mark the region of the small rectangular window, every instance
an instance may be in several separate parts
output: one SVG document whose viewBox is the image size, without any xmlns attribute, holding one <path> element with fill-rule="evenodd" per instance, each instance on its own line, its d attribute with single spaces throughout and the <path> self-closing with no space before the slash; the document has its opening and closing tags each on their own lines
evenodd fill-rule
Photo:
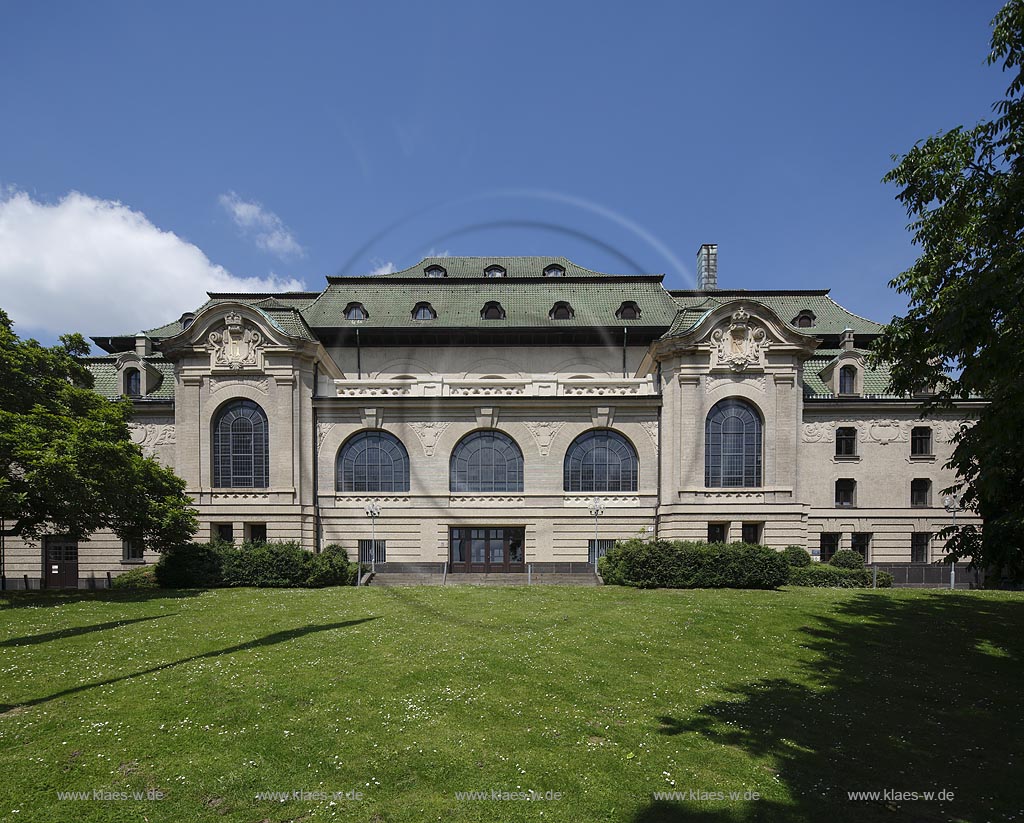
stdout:
<svg viewBox="0 0 1024 823">
<path fill-rule="evenodd" d="M 215 529 L 214 533 L 215 539 L 225 542 L 233 542 L 233 524 L 226 523 L 215 524 Z"/>
<path fill-rule="evenodd" d="M 840 479 L 835 481 L 835 505 L 838 508 L 853 507 L 856 505 L 856 481 L 852 479 Z"/>
<path fill-rule="evenodd" d="M 931 533 L 921 532 L 914 532 L 911 536 L 911 562 L 918 563 L 924 563 L 928 562 L 928 556 L 931 537 Z"/>
<path fill-rule="evenodd" d="M 728 524 L 724 523 L 708 523 L 707 540 L 710 543 L 724 543 L 727 541 L 728 529 Z"/>
<path fill-rule="evenodd" d="M 836 442 L 835 453 L 837 457 L 851 457 L 857 455 L 857 430 L 853 427 L 841 427 L 836 429 Z"/>
<path fill-rule="evenodd" d="M 820 558 L 821 562 L 828 562 L 839 548 L 841 537 L 841 533 L 822 533 L 820 536 Z"/>
<path fill-rule="evenodd" d="M 744 523 L 742 526 L 742 542 L 750 544 L 757 544 L 761 542 L 762 523 Z"/>
<path fill-rule="evenodd" d="M 386 563 L 386 540 L 358 540 L 359 559 L 361 563 Z"/>
<path fill-rule="evenodd" d="M 853 533 L 851 539 L 851 546 L 852 550 L 860 553 L 866 563 L 869 559 L 869 553 L 872 533 Z"/>
<path fill-rule="evenodd" d="M 930 456 L 933 454 L 932 447 L 932 431 L 930 427 L 926 426 L 913 427 L 911 434 L 911 454 L 914 456 Z"/>
<path fill-rule="evenodd" d="M 615 540 L 604 539 L 596 540 L 590 539 L 588 542 L 588 562 L 592 564 L 595 562 L 595 546 L 596 548 L 596 557 L 604 557 L 610 549 L 615 545 Z"/>
<path fill-rule="evenodd" d="M 931 504 L 931 481 L 927 479 L 920 478 L 912 480 L 911 486 L 911 507 L 929 507 Z"/>
<path fill-rule="evenodd" d="M 144 549 L 143 545 L 140 541 L 124 540 L 122 543 L 122 562 L 141 562 L 144 558 Z"/>
<path fill-rule="evenodd" d="M 267 527 L 265 523 L 254 523 L 247 526 L 248 532 L 248 538 L 251 543 L 267 543 Z"/>
</svg>

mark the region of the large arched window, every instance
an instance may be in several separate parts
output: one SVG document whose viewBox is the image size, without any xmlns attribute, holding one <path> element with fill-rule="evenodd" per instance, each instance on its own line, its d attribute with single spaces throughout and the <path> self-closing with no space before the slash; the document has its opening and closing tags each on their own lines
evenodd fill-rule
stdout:
<svg viewBox="0 0 1024 823">
<path fill-rule="evenodd" d="M 409 474 L 409 456 L 401 441 L 389 433 L 381 431 L 362 431 L 353 436 L 343 445 L 338 454 L 336 470 L 336 490 L 344 492 L 408 492 L 410 487 Z"/>
<path fill-rule="evenodd" d="M 259 405 L 247 399 L 238 399 L 229 402 L 222 407 L 216 416 L 213 429 L 213 485 L 220 488 L 266 488 L 269 484 L 269 429 L 267 416 Z"/>
<path fill-rule="evenodd" d="M 611 430 L 593 430 L 584 433 L 575 439 L 567 451 L 564 463 L 564 490 L 570 492 L 631 492 L 637 490 L 638 478 L 638 456 L 632 444 L 620 434 Z"/>
<path fill-rule="evenodd" d="M 523 492 L 523 455 L 516 443 L 504 433 L 494 430 L 484 430 L 470 433 L 457 444 L 452 454 L 450 465 L 450 491 L 455 492 Z"/>
<path fill-rule="evenodd" d="M 707 487 L 756 487 L 762 484 L 762 422 L 759 414 L 750 404 L 740 399 L 731 398 L 719 402 L 709 412 L 706 422 L 705 455 L 705 481 Z"/>
</svg>

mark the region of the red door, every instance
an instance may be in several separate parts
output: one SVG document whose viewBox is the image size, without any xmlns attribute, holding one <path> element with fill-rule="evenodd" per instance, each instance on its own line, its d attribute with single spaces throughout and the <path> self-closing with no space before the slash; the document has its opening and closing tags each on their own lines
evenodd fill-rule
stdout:
<svg viewBox="0 0 1024 823">
<path fill-rule="evenodd" d="M 49 536 L 44 539 L 43 551 L 45 588 L 52 589 L 78 588 L 78 542 L 61 537 Z"/>
</svg>

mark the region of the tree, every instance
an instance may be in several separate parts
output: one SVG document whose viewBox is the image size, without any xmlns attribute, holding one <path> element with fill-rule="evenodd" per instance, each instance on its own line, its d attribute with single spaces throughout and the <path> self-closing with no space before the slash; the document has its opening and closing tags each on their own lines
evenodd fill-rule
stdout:
<svg viewBox="0 0 1024 823">
<path fill-rule="evenodd" d="M 124 539 L 142 542 L 146 547 L 160 551 L 189 540 L 197 529 L 196 512 L 190 507 L 183 480 L 154 460 L 146 458 L 128 436 L 133 405 L 128 400 L 110 401 L 91 390 L 92 375 L 78 359 L 90 351 L 82 335 L 62 335 L 60 346 L 44 347 L 34 340 L 19 340 L 7 314 L 0 308 L 0 527 L 5 535 L 35 540 L 46 534 L 59 534 L 82 540 L 98 529 L 108 528 Z"/>
<path fill-rule="evenodd" d="M 959 432 L 948 467 L 957 470 L 957 483 L 945 492 L 961 492 L 963 504 L 981 515 L 985 526 L 943 530 L 952 559 L 963 559 L 1019 581 L 1024 575 L 1024 176 L 1024 0 L 1010 0 L 994 18 L 989 64 L 1000 64 L 1011 78 L 1005 99 L 993 105 L 994 117 L 970 128 L 958 127 L 919 142 L 905 156 L 893 156 L 898 165 L 883 179 L 902 187 L 897 197 L 906 208 L 921 255 L 917 261 L 889 284 L 910 298 L 907 316 L 892 319 L 877 345 L 875 357 L 891 364 L 893 390 L 902 393 L 933 385 L 936 393 L 925 402 L 923 411 L 953 407 L 956 401 L 981 397 L 988 401 L 974 425 Z"/>
</svg>

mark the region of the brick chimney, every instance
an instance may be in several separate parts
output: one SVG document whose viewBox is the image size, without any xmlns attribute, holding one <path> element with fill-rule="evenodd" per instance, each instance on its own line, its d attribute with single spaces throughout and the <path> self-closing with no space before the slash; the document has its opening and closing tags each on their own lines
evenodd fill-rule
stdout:
<svg viewBox="0 0 1024 823">
<path fill-rule="evenodd" d="M 717 261 L 718 249 L 717 244 L 702 244 L 698 252 L 697 259 L 697 288 L 702 291 L 718 290 L 717 273 Z"/>
<path fill-rule="evenodd" d="M 843 331 L 841 337 L 841 345 L 844 350 L 851 350 L 855 347 L 854 338 L 854 331 L 847 326 Z"/>
</svg>

